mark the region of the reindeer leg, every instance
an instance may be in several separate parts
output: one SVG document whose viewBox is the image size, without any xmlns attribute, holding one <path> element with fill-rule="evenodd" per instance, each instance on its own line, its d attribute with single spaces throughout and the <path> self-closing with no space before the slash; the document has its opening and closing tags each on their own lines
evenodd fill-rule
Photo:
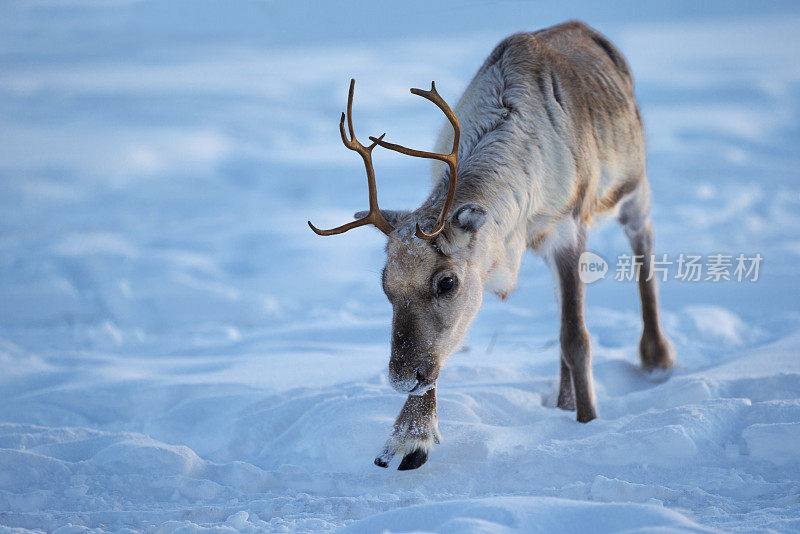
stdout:
<svg viewBox="0 0 800 534">
<path fill-rule="evenodd" d="M 572 374 L 563 357 L 560 360 L 561 364 L 560 377 L 560 384 L 557 405 L 560 409 L 572 411 L 576 409 L 575 404 L 575 398 L 572 385 Z"/>
<path fill-rule="evenodd" d="M 440 438 L 436 408 L 436 391 L 433 387 L 421 396 L 409 395 L 407 400 L 396 420 L 391 434 L 381 454 L 373 462 L 380 467 L 387 467 L 392 458 L 398 454 L 402 454 L 403 458 L 397 470 L 409 470 L 418 468 L 427 461 L 429 451 L 435 443 L 439 443 Z"/>
<path fill-rule="evenodd" d="M 662 332 L 659 319 L 657 277 L 653 276 L 650 280 L 651 272 L 651 260 L 654 249 L 653 229 L 649 213 L 649 186 L 645 178 L 640 184 L 633 197 L 621 207 L 619 219 L 629 240 L 633 254 L 643 258 L 638 283 L 642 307 L 643 331 L 639 347 L 642 366 L 647 370 L 671 368 L 675 360 L 674 350 L 671 343 Z"/>
<path fill-rule="evenodd" d="M 561 386 L 559 394 L 559 407 L 568 408 L 574 394 L 574 404 L 577 411 L 577 421 L 588 422 L 597 417 L 595 406 L 591 362 L 590 341 L 584 318 L 584 305 L 585 287 L 579 276 L 579 257 L 586 247 L 586 226 L 578 222 L 574 242 L 554 252 L 550 260 L 559 289 L 561 312 L 560 342 L 561 348 Z M 571 384 L 567 384 L 567 376 L 571 376 Z"/>
</svg>

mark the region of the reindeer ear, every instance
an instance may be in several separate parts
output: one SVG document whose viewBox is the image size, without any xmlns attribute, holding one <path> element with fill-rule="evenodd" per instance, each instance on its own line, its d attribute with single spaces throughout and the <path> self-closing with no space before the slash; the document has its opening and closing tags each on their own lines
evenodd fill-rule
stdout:
<svg viewBox="0 0 800 534">
<path fill-rule="evenodd" d="M 440 250 L 447 255 L 455 254 L 464 250 L 471 249 L 474 242 L 474 238 L 476 233 L 486 221 L 486 209 L 479 205 L 474 203 L 465 203 L 455 210 L 444 230 L 437 239 Z"/>
<path fill-rule="evenodd" d="M 400 221 L 407 216 L 410 212 L 407 210 L 386 210 L 380 209 L 381 213 L 387 222 L 394 227 L 397 227 Z M 362 211 L 359 211 L 354 214 L 354 219 L 360 219 L 364 217 L 369 213 L 366 209 Z"/>
<path fill-rule="evenodd" d="M 470 233 L 476 232 L 485 222 L 487 212 L 483 207 L 475 203 L 470 202 L 462 205 L 454 212 L 449 221 L 453 226 Z"/>
</svg>

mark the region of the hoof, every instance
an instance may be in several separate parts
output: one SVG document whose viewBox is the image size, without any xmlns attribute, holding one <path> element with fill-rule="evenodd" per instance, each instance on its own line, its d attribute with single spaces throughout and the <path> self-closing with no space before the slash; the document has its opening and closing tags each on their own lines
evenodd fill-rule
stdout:
<svg viewBox="0 0 800 534">
<path fill-rule="evenodd" d="M 398 468 L 399 471 L 417 469 L 425 463 L 428 458 L 428 454 L 426 450 L 419 448 L 404 456 L 404 457 Z"/>
<path fill-rule="evenodd" d="M 643 335 L 641 339 L 639 347 L 641 363 L 644 370 L 649 372 L 661 370 L 667 370 L 673 367 L 676 359 L 674 347 L 670 341 L 662 335 L 654 336 L 647 336 Z"/>
<path fill-rule="evenodd" d="M 587 423 L 597 418 L 597 413 L 595 407 L 592 405 L 585 407 L 578 407 L 577 412 L 577 421 L 581 423 Z"/>
<path fill-rule="evenodd" d="M 575 399 L 571 389 L 566 394 L 563 390 L 559 392 L 557 403 L 557 407 L 563 410 L 570 411 L 575 411 L 576 409 Z"/>
<path fill-rule="evenodd" d="M 581 423 L 587 423 L 597 418 L 596 414 L 592 413 L 590 414 L 584 414 L 580 415 L 577 417 L 577 421 Z"/>
</svg>

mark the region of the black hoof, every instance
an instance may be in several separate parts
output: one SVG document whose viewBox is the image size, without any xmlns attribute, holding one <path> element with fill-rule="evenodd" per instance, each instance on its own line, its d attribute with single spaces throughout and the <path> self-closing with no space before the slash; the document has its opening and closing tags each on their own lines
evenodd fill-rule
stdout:
<svg viewBox="0 0 800 534">
<path fill-rule="evenodd" d="M 592 409 L 582 411 L 584 410 L 578 410 L 577 421 L 581 423 L 587 423 L 597 418 L 596 410 Z"/>
<path fill-rule="evenodd" d="M 426 450 L 422 449 L 416 449 L 404 457 L 397 470 L 411 470 L 416 469 L 423 465 L 428 460 L 428 454 Z"/>
<path fill-rule="evenodd" d="M 380 457 L 376 457 L 374 460 L 375 465 L 383 468 L 387 468 L 388 466 L 388 462 L 384 460 Z"/>
</svg>

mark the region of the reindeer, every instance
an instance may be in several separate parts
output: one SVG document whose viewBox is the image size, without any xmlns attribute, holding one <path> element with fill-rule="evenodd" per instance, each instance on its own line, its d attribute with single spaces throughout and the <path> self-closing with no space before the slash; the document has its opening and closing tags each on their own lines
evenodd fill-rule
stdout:
<svg viewBox="0 0 800 534">
<path fill-rule="evenodd" d="M 439 439 L 436 399 L 437 378 L 447 358 L 459 347 L 488 290 L 505 299 L 515 287 L 524 251 L 529 248 L 545 259 L 552 272 L 560 305 L 560 377 L 557 407 L 577 411 L 577 421 L 584 423 L 596 418 L 589 337 L 584 318 L 584 286 L 579 277 L 579 257 L 585 250 L 590 223 L 614 216 L 622 224 L 634 254 L 652 259 L 653 231 L 649 213 L 650 191 L 646 173 L 644 136 L 627 61 L 607 38 L 581 22 L 572 21 L 533 33 L 517 33 L 500 42 L 481 66 L 453 111 L 438 94 L 433 82 L 430 90 L 411 89 L 412 93 L 433 102 L 444 114 L 453 128 L 444 127 L 433 152 L 415 150 L 384 141 L 385 133 L 364 147 L 355 137 L 352 120 L 354 80 L 350 84 L 346 116 L 343 112 L 339 129 L 345 146 L 361 155 L 367 171 L 369 211 L 355 213 L 355 221 L 324 231 L 308 223 L 314 232 L 325 237 L 371 223 L 387 236 L 387 261 L 382 273 L 382 287 L 393 308 L 389 381 L 396 390 L 409 395 L 375 464 L 386 468 L 394 455 L 402 455 L 398 470 L 416 469 L 426 462 L 430 450 Z M 425 202 L 413 212 L 379 209 L 371 153 L 377 146 L 411 156 L 433 160 L 433 190 Z M 652 265 L 645 260 L 638 280 L 644 329 L 638 349 L 644 370 L 666 369 L 674 365 L 674 351 L 659 323 L 656 277 L 650 277 Z"/>
</svg>

